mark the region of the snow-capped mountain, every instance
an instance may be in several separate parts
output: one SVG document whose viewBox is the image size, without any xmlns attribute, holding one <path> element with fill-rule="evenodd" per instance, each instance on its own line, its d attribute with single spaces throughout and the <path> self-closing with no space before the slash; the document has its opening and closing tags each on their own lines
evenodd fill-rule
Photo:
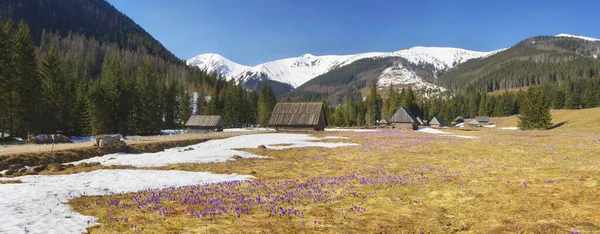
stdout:
<svg viewBox="0 0 600 234">
<path fill-rule="evenodd" d="M 588 37 L 582 36 L 568 34 L 562 33 L 561 34 L 557 34 L 556 37 L 567 37 L 580 39 L 588 41 L 600 41 L 600 39 Z"/>
<path fill-rule="evenodd" d="M 294 89 L 315 77 L 333 69 L 349 64 L 359 59 L 377 57 L 386 55 L 386 53 L 378 53 L 368 53 L 349 55 L 337 55 L 315 56 L 310 54 L 306 54 L 300 57 L 288 58 L 269 62 L 258 65 L 247 70 L 235 77 L 235 79 L 245 82 L 251 79 L 262 79 L 266 77 L 271 80 L 291 85 Z"/>
<path fill-rule="evenodd" d="M 402 57 L 410 62 L 418 65 L 421 64 L 430 64 L 434 66 L 437 71 L 441 71 L 452 68 L 457 65 L 471 59 L 476 58 L 485 57 L 497 52 L 499 51 L 485 52 L 472 51 L 458 48 L 444 47 L 426 47 L 418 46 L 393 52 L 390 56 Z"/>
<path fill-rule="evenodd" d="M 435 73 L 451 68 L 461 63 L 470 59 L 488 56 L 499 51 L 485 52 L 472 51 L 458 48 L 440 47 L 423 47 L 419 46 L 392 52 L 374 52 L 349 55 L 333 55 L 315 56 L 310 54 L 306 54 L 299 57 L 288 58 L 268 62 L 252 67 L 241 65 L 231 61 L 217 54 L 202 54 L 188 60 L 188 64 L 197 66 L 210 72 L 216 72 L 239 81 L 246 82 L 252 81 L 254 83 L 265 79 L 289 85 L 292 88 L 296 88 L 308 81 L 331 70 L 347 65 L 357 60 L 367 58 L 390 57 L 401 57 L 412 63 L 419 65 L 431 65 L 435 69 Z M 412 75 L 398 77 L 398 81 L 392 81 L 394 73 L 391 69 L 389 74 L 382 74 L 385 80 L 379 83 L 383 84 L 396 84 L 407 79 L 414 80 L 416 74 Z"/>
<path fill-rule="evenodd" d="M 186 61 L 189 66 L 195 66 L 208 72 L 209 73 L 216 73 L 224 76 L 228 78 L 231 78 L 237 75 L 250 68 L 249 66 L 246 66 L 233 62 L 226 58 L 218 54 L 210 53 L 198 55 Z"/>
</svg>

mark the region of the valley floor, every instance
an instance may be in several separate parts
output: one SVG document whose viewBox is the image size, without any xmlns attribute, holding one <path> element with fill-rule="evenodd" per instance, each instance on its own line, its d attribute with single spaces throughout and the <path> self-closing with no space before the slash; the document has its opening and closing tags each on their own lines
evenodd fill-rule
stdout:
<svg viewBox="0 0 600 234">
<path fill-rule="evenodd" d="M 168 177 L 177 188 L 157 184 L 156 188 L 130 193 L 109 188 L 96 196 L 85 196 L 67 201 L 72 209 L 95 222 L 94 216 L 99 224 L 87 229 L 93 233 L 135 232 L 164 233 L 387 233 L 441 233 L 456 232 L 479 233 L 531 233 L 600 232 L 599 197 L 600 130 L 579 129 L 576 124 L 567 124 L 549 131 L 521 131 L 504 129 L 513 120 L 500 118 L 498 128 L 483 128 L 476 131 L 442 130 L 449 134 L 430 130 L 416 131 L 383 129 L 375 131 L 326 131 L 310 135 L 294 134 L 261 134 L 236 137 L 215 143 L 206 142 L 193 146 L 194 150 L 187 152 L 174 151 L 188 158 L 206 151 L 226 155 L 230 149 L 240 156 L 237 160 L 225 160 L 218 163 L 176 162 L 166 165 L 140 165 L 130 170 L 160 170 L 166 173 L 210 173 L 214 175 L 246 175 L 246 179 L 208 184 L 199 182 L 207 175 L 183 175 L 179 184 L 177 177 Z M 104 166 L 91 169 L 77 166 L 58 173 L 78 173 L 71 176 L 122 170 L 122 164 L 98 159 Z M 21 178 L 22 186 L 31 187 L 31 177 Z M 153 187 L 145 177 L 139 185 Z M 20 184 L 0 184 L 0 191 L 11 186 Z M 256 149 L 259 144 L 267 145 L 267 149 Z M 559 114 L 554 121 L 563 122 Z M 55 202 L 67 202 L 66 197 Z M 156 154 L 147 154 L 149 160 Z M 57 173 L 45 172 L 48 176 Z M 139 186 L 130 188 L 138 191 Z"/>
</svg>

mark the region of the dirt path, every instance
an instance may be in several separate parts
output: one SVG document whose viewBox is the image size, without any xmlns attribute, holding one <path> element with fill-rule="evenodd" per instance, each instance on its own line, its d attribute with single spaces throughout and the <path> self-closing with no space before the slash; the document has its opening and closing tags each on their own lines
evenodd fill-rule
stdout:
<svg viewBox="0 0 600 234">
<path fill-rule="evenodd" d="M 163 142 L 209 139 L 224 138 L 235 136 L 249 134 L 260 133 L 262 132 L 213 132 L 215 133 L 193 134 L 182 134 L 166 136 L 144 136 L 130 137 L 124 141 L 129 145 L 143 144 Z M 50 151 L 52 147 L 51 144 L 25 144 L 23 145 L 0 145 L 0 157 L 10 155 L 26 153 L 32 153 Z M 93 141 L 88 142 L 55 144 L 53 149 L 56 151 L 76 149 L 87 148 L 93 146 Z"/>
</svg>

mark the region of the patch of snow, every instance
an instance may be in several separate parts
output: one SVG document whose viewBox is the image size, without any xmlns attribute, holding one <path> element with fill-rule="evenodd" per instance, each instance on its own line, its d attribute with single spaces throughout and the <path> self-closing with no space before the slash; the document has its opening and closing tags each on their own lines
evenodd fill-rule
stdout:
<svg viewBox="0 0 600 234">
<path fill-rule="evenodd" d="M 170 135 L 181 134 L 185 132 L 185 130 L 183 129 L 163 129 L 165 130 L 160 130 L 161 135 Z"/>
<path fill-rule="evenodd" d="M 0 184 L 0 233 L 87 233 L 86 227 L 95 225 L 97 218 L 90 216 L 84 216 L 76 212 L 72 212 L 66 202 L 71 199 L 84 195 L 104 195 L 112 193 L 119 193 L 132 192 L 150 188 L 161 188 L 174 187 L 239 180 L 248 180 L 252 176 L 232 174 L 227 175 L 204 172 L 169 171 L 155 170 L 98 170 L 96 171 L 67 175 L 42 176 L 38 175 L 9 178 L 13 180 L 19 180 L 23 182 L 19 184 Z M 8 178 L 0 178 L 1 181 Z"/>
<path fill-rule="evenodd" d="M 276 129 L 272 128 L 230 128 L 226 129 L 223 129 L 223 132 L 247 132 L 264 131 L 276 131 Z"/>
<path fill-rule="evenodd" d="M 497 126 L 495 125 L 483 125 L 483 127 L 490 128 L 494 128 Z"/>
<path fill-rule="evenodd" d="M 446 132 L 436 129 L 430 128 L 426 127 L 428 128 L 421 128 L 417 130 L 420 132 L 422 132 L 436 134 L 442 134 L 442 136 L 449 136 L 463 138 L 467 138 L 471 139 L 478 138 L 480 137 L 470 136 L 459 135 L 451 134 L 450 132 Z"/>
<path fill-rule="evenodd" d="M 378 78 L 377 86 L 389 87 L 391 85 L 395 86 L 400 85 L 408 85 L 414 88 L 419 89 L 430 91 L 442 92 L 446 90 L 445 88 L 435 85 L 424 80 L 419 76 L 415 72 L 408 69 L 401 64 L 395 64 L 394 66 L 386 68 L 384 71 L 382 71 Z"/>
<path fill-rule="evenodd" d="M 583 36 L 569 34 L 561 33 L 562 34 L 557 34 L 556 37 L 567 37 L 580 39 L 588 41 L 600 41 L 600 39 L 596 38 L 587 37 Z"/>
<path fill-rule="evenodd" d="M 508 130 L 519 130 L 519 128 L 517 127 L 503 127 L 499 129 Z"/>
<path fill-rule="evenodd" d="M 191 146 L 171 148 L 164 151 L 154 153 L 132 154 L 120 153 L 116 154 L 112 154 L 86 159 L 72 163 L 75 164 L 97 162 L 107 166 L 114 165 L 129 165 L 137 167 L 157 167 L 181 163 L 200 163 L 223 162 L 231 160 L 233 155 L 238 155 L 244 158 L 267 158 L 264 156 L 257 155 L 234 149 L 251 148 L 256 148 L 261 145 L 292 144 L 288 146 L 269 147 L 267 148 L 280 149 L 299 147 L 323 147 L 332 148 L 344 146 L 354 146 L 358 144 L 346 143 L 336 143 L 314 142 L 320 139 L 306 134 L 283 134 L 256 134 L 231 137 L 226 139 L 212 140 Z M 186 150 L 190 148 L 194 150 Z"/>
<path fill-rule="evenodd" d="M 418 131 L 421 132 L 437 134 L 449 134 L 449 132 L 445 132 L 440 130 L 426 127 L 427 128 L 419 128 Z"/>
</svg>

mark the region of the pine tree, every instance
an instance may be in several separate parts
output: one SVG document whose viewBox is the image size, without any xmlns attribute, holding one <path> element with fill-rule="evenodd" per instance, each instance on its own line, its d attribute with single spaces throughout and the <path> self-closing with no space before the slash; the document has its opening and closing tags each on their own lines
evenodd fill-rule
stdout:
<svg viewBox="0 0 600 234">
<path fill-rule="evenodd" d="M 518 127 L 524 130 L 537 129 L 549 129 L 552 125 L 551 120 L 552 118 L 550 112 L 549 104 L 541 90 L 537 88 L 530 87 L 527 92 L 520 109 L 520 113 Z"/>
<path fill-rule="evenodd" d="M 42 97 L 44 97 L 43 104 L 43 116 L 45 116 L 42 127 L 41 128 L 42 132 L 54 132 L 59 129 L 62 122 L 61 120 L 62 112 L 58 104 L 59 101 L 60 83 L 63 79 L 63 75 L 61 61 L 54 46 L 52 46 L 49 51 L 44 57 L 40 70 L 40 75 L 43 79 Z"/>
<path fill-rule="evenodd" d="M 201 86 L 198 92 L 197 91 L 196 109 L 196 115 L 202 115 L 205 113 L 206 103 L 206 97 L 203 86 L 202 88 Z"/>
<path fill-rule="evenodd" d="M 29 133 L 35 133 L 39 128 L 38 124 L 40 113 L 39 109 L 41 108 L 39 91 L 42 87 L 42 81 L 37 72 L 37 60 L 28 25 L 22 21 L 18 27 L 15 42 L 15 59 L 14 57 L 15 64 L 16 76 L 20 79 L 18 91 L 18 96 L 20 99 L 19 114 L 21 118 L 19 131 L 20 135 L 25 136 Z"/>
<path fill-rule="evenodd" d="M 272 88 L 265 83 L 263 83 L 258 99 L 258 120 L 261 126 L 267 126 L 273 110 L 277 102 L 277 100 L 273 91 Z"/>
<path fill-rule="evenodd" d="M 590 108 L 595 107 L 597 106 L 596 99 L 596 92 L 597 92 L 594 88 L 591 84 L 587 86 L 582 95 L 582 99 L 581 101 L 583 108 Z"/>
<path fill-rule="evenodd" d="M 0 15 L 0 133 L 0 137 L 3 137 L 6 129 L 11 136 L 15 134 L 15 125 L 19 124 L 15 122 L 17 115 L 17 109 L 19 97 L 18 96 L 17 89 L 19 86 L 18 81 L 15 77 L 13 54 L 13 38 L 11 37 L 12 21 L 3 22 Z"/>
</svg>

